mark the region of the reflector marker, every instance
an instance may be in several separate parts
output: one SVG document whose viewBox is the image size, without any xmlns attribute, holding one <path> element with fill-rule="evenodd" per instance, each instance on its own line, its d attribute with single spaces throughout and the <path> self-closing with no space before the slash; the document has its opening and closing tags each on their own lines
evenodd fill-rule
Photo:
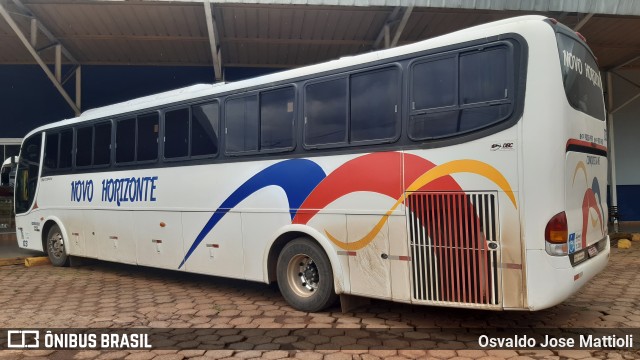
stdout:
<svg viewBox="0 0 640 360">
<path fill-rule="evenodd" d="M 393 255 L 389 255 L 388 258 L 390 260 L 408 261 L 411 261 L 411 257 L 409 256 L 403 256 Z"/>
<path fill-rule="evenodd" d="M 158 244 L 162 243 L 162 240 L 156 239 L 152 239 L 152 241 L 151 239 L 152 243 L 156 243 Z"/>
<path fill-rule="evenodd" d="M 109 239 L 112 239 L 115 240 L 119 238 L 116 236 L 109 236 Z"/>
<path fill-rule="evenodd" d="M 509 269 L 522 270 L 522 264 L 510 263 L 504 263 L 503 266 L 503 268 Z"/>
<path fill-rule="evenodd" d="M 73 232 L 72 235 L 75 236 L 79 236 L 79 233 L 75 232 Z"/>
<path fill-rule="evenodd" d="M 576 281 L 582 277 L 583 276 L 583 272 L 581 272 L 575 275 L 574 276 L 574 281 Z"/>
<path fill-rule="evenodd" d="M 352 256 L 356 256 L 356 252 L 354 251 L 337 251 L 337 254 L 340 255 Z"/>
<path fill-rule="evenodd" d="M 206 244 L 206 247 L 215 248 L 219 248 L 219 244 Z"/>
</svg>

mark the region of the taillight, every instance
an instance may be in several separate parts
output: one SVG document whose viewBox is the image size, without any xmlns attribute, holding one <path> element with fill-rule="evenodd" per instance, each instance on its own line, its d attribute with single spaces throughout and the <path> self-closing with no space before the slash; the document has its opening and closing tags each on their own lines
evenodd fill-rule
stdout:
<svg viewBox="0 0 640 360">
<path fill-rule="evenodd" d="M 552 25 L 556 25 L 558 22 L 559 21 L 554 18 L 546 18 L 552 23 L 554 24 Z"/>
<path fill-rule="evenodd" d="M 565 212 L 561 212 L 552 217 L 547 224 L 545 230 L 545 237 L 546 241 L 553 243 L 567 243 L 568 233 L 567 221 Z"/>
<path fill-rule="evenodd" d="M 567 255 L 568 224 L 565 212 L 560 212 L 552 217 L 548 222 L 545 229 L 546 251 L 551 255 Z"/>
</svg>

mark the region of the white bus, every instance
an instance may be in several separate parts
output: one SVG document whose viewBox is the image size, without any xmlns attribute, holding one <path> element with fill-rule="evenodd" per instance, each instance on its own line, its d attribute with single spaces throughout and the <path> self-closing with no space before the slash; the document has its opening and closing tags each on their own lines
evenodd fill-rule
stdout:
<svg viewBox="0 0 640 360">
<path fill-rule="evenodd" d="M 602 83 L 595 58 L 580 35 L 549 18 L 527 16 L 495 22 L 412 44 L 227 84 L 199 85 L 88 111 L 78 117 L 36 128 L 25 137 L 20 155 L 15 198 L 18 242 L 21 247 L 45 251 L 54 265 L 66 265 L 73 256 L 271 283 L 277 282 L 286 301 L 297 309 L 316 312 L 332 304 L 338 296 L 360 296 L 416 304 L 503 310 L 540 310 L 564 301 L 606 266 L 610 250 L 606 226 L 607 148 Z"/>
<path fill-rule="evenodd" d="M 0 186 L 6 186 L 13 187 L 15 182 L 16 166 L 17 160 L 17 156 L 12 156 L 4 160 L 0 169 Z"/>
</svg>

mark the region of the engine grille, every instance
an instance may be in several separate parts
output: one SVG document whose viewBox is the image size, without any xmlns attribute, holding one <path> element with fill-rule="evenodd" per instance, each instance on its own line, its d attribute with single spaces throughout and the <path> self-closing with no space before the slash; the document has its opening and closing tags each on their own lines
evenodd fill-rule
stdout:
<svg viewBox="0 0 640 360">
<path fill-rule="evenodd" d="M 498 228 L 496 194 L 487 192 L 470 193 L 456 192 L 416 192 L 408 195 L 406 203 L 408 208 L 410 243 L 412 262 L 412 293 L 414 299 L 430 302 L 466 303 L 473 304 L 500 305 L 499 282 L 500 278 Z"/>
</svg>

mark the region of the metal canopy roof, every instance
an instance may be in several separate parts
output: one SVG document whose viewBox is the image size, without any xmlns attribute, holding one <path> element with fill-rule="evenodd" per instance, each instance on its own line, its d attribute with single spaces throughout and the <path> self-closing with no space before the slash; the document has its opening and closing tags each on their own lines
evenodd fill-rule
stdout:
<svg viewBox="0 0 640 360">
<path fill-rule="evenodd" d="M 640 2 L 628 0 L 586 1 L 497 1 L 487 0 L 465 1 L 430 0 L 414 1 L 401 31 L 397 32 L 404 8 L 394 7 L 404 2 L 387 0 L 277 1 L 212 2 L 214 43 L 219 50 L 222 66 L 271 67 L 293 67 L 310 64 L 373 50 L 384 31 L 385 24 L 390 25 L 390 36 L 399 33 L 398 44 L 410 43 L 478 24 L 526 13 L 535 13 L 556 18 L 570 27 L 578 26 L 595 53 L 603 70 L 621 65 L 640 67 L 640 15 Z M 203 1 L 136 1 L 56 0 L 0 0 L 24 35 L 30 34 L 31 19 L 37 19 L 37 25 L 46 28 L 52 37 L 37 36 L 33 45 L 44 62 L 53 63 L 55 59 L 54 45 L 59 43 L 75 61 L 63 56 L 62 61 L 81 64 L 178 65 L 211 65 L 214 58 Z M 35 60 L 6 21 L 0 19 L 0 64 L 34 64 Z M 385 46 L 379 41 L 378 47 Z"/>
</svg>

